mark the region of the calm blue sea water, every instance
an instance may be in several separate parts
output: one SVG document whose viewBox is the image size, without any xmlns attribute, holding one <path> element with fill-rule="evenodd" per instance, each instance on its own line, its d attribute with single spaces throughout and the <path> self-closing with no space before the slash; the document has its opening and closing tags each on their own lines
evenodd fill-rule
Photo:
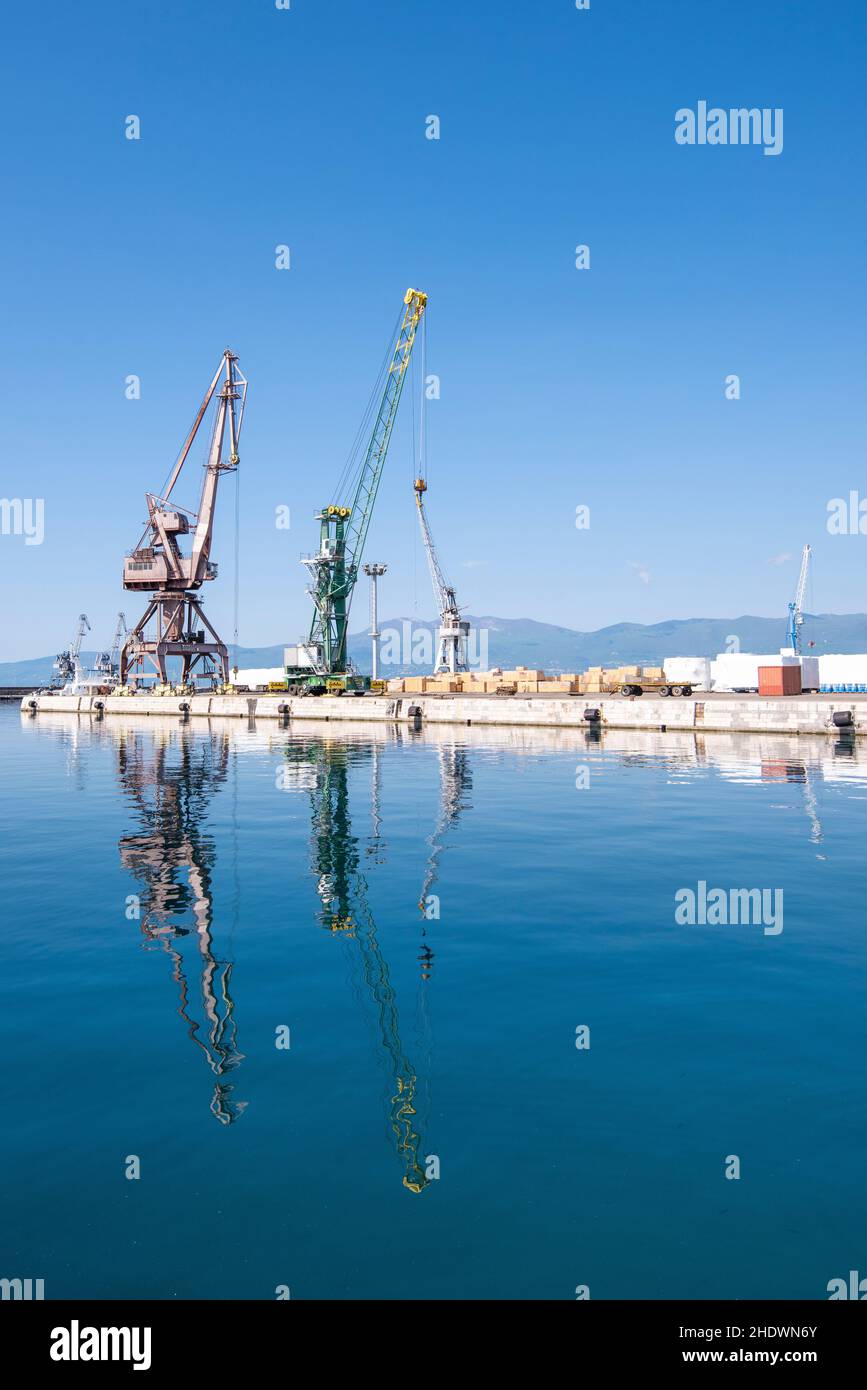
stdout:
<svg viewBox="0 0 867 1390">
<path fill-rule="evenodd" d="M 92 723 L 61 716 L 29 719 L 0 707 L 3 1111 L 0 1276 L 45 1278 L 47 1297 L 273 1298 L 281 1284 L 296 1298 L 572 1298 L 583 1283 L 595 1298 L 826 1297 L 827 1280 L 867 1266 L 865 1191 L 867 1052 L 864 883 L 867 753 L 842 742 L 610 733 L 599 741 L 551 732 L 294 728 L 138 719 Z M 676 924 L 675 892 L 707 886 L 783 889 L 784 928 Z M 741 1178 L 725 1179 L 727 1156 L 740 1158 Z M 575 1048 L 579 1026 L 590 1027 L 590 1049 Z M 130 1155 L 140 1159 L 140 1179 L 125 1177 Z"/>
</svg>

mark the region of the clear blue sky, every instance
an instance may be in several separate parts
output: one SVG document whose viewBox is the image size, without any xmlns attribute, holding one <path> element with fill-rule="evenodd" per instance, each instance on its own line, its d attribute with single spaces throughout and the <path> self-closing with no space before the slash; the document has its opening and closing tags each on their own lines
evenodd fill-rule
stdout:
<svg viewBox="0 0 867 1390">
<path fill-rule="evenodd" d="M 224 345 L 237 351 L 251 384 L 241 459 L 241 642 L 294 641 L 309 623 L 300 552 L 315 548 L 314 508 L 331 497 L 407 284 L 429 292 L 429 369 L 441 375 L 442 398 L 430 406 L 430 510 L 444 565 L 469 611 L 546 620 L 586 629 L 622 620 L 785 613 L 805 540 L 814 546 L 813 611 L 866 610 L 867 538 L 827 535 L 826 501 L 867 484 L 864 456 L 865 6 L 857 0 L 792 5 L 788 0 L 594 0 L 586 13 L 567 0 L 522 4 L 488 0 L 294 0 L 288 12 L 265 0 L 12 7 L 4 18 L 4 438 L 1 495 L 45 498 L 47 535 L 41 547 L 0 535 L 0 573 L 5 601 L 0 659 L 36 656 L 66 644 L 81 609 L 94 621 L 94 646 L 107 641 L 119 606 L 138 617 L 139 601 L 120 589 L 121 556 L 138 539 L 145 490 L 160 488 Z M 389 563 L 382 612 L 430 616 L 433 605 L 413 512 L 410 402 L 405 398 L 366 553 Z M 710 105 L 784 108 L 784 151 L 773 159 L 754 147 L 681 147 L 674 142 L 674 111 L 706 99 Z M 222 495 L 214 552 L 222 577 L 206 591 L 208 613 L 231 639 L 233 484 Z M 574 269 L 575 244 L 591 245 L 591 270 Z M 292 270 L 274 269 L 276 244 L 290 244 Z M 126 401 L 123 380 L 141 375 L 142 400 Z M 728 373 L 742 377 L 742 399 L 723 398 Z M 576 505 L 591 506 L 591 530 L 575 531 Z M 274 528 L 277 505 L 291 506 L 292 530 Z M 127 115 L 141 117 L 141 141 L 124 138 Z M 427 115 L 441 117 L 441 140 L 425 139 Z M 351 626 L 366 622 L 366 580 Z"/>
</svg>

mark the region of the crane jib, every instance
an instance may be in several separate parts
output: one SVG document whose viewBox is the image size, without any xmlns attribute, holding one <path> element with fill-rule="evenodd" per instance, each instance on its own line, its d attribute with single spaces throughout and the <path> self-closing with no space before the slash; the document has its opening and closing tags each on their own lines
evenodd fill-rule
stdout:
<svg viewBox="0 0 867 1390">
<path fill-rule="evenodd" d="M 410 288 L 404 297 L 404 312 L 385 378 L 385 383 L 351 505 L 347 508 L 327 508 L 318 514 L 320 525 L 320 547 L 318 552 L 305 560 L 313 582 L 309 591 L 315 604 L 308 645 L 317 674 L 325 676 L 341 675 L 347 672 L 347 641 L 349 610 L 402 390 L 403 383 L 419 323 L 427 302 L 427 295 Z"/>
</svg>

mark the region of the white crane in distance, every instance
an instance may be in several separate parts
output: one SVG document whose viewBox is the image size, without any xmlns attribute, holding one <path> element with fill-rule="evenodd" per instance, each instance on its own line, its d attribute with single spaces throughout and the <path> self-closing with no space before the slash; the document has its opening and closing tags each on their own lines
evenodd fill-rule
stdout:
<svg viewBox="0 0 867 1390">
<path fill-rule="evenodd" d="M 81 646 L 85 633 L 91 630 L 89 621 L 86 615 L 82 613 L 79 617 L 76 632 L 70 647 L 66 650 L 58 654 L 53 666 L 58 673 L 57 682 L 62 685 L 77 679 L 80 672 L 80 654 Z"/>
<path fill-rule="evenodd" d="M 128 631 L 124 612 L 119 611 L 111 648 L 98 654 L 94 664 L 94 672 L 114 678 L 118 675 L 118 664 L 121 640 L 126 637 Z"/>
<path fill-rule="evenodd" d="M 446 672 L 454 674 L 468 669 L 467 647 L 470 630 L 470 622 L 462 617 L 458 606 L 454 587 L 446 582 L 438 559 L 424 505 L 424 494 L 427 490 L 427 481 L 419 475 L 413 484 L 422 536 L 439 614 L 439 623 L 434 668 L 435 673 Z"/>
</svg>

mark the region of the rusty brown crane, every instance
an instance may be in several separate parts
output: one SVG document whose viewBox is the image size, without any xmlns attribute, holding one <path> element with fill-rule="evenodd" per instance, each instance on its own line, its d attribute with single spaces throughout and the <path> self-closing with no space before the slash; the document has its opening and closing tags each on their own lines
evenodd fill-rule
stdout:
<svg viewBox="0 0 867 1390">
<path fill-rule="evenodd" d="M 132 591 L 152 591 L 145 613 L 128 635 L 121 654 L 120 683 L 142 676 L 147 661 L 160 681 L 168 682 L 168 658 L 181 658 L 181 683 L 204 676 L 213 682 L 220 671 L 224 684 L 229 678 L 228 650 L 204 615 L 197 592 L 205 581 L 217 578 L 217 567 L 210 557 L 216 499 L 220 474 L 236 470 L 239 462 L 238 445 L 248 383 L 237 367 L 237 355 L 225 350 L 162 495 L 147 494 L 148 520 L 138 546 L 124 559 L 123 588 Z M 171 503 L 170 498 L 213 398 L 216 406 L 198 513 Z M 191 554 L 181 553 L 179 538 L 192 533 Z"/>
</svg>

